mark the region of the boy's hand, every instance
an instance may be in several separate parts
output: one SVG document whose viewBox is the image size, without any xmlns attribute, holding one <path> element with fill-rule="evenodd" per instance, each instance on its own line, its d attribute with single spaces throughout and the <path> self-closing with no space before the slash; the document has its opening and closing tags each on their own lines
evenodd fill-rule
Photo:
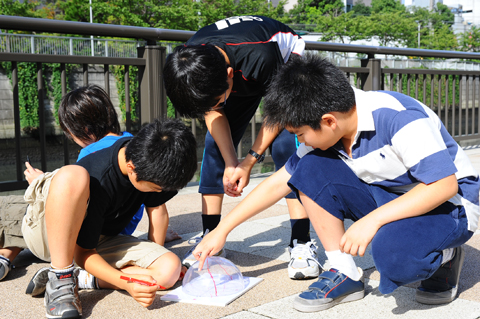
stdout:
<svg viewBox="0 0 480 319">
<path fill-rule="evenodd" d="M 241 194 L 242 193 L 237 191 L 238 184 L 236 179 L 234 179 L 234 174 L 236 170 L 236 166 L 230 166 L 225 168 L 223 179 L 224 190 L 226 194 L 232 197 L 237 197 L 241 195 Z"/>
<path fill-rule="evenodd" d="M 151 305 L 156 297 L 156 293 L 159 288 L 159 285 L 150 286 L 142 284 L 131 282 L 127 282 L 126 287 L 127 292 L 139 303 L 144 307 L 147 307 Z M 133 278 L 138 279 L 152 283 L 156 283 L 152 276 L 146 275 L 140 275 L 136 274 L 134 275 L 127 275 Z"/>
<path fill-rule="evenodd" d="M 29 184 L 35 179 L 39 176 L 43 174 L 43 171 L 42 171 L 31 166 L 29 162 L 25 162 L 26 169 L 24 172 L 24 173 L 26 179 Z"/>
<path fill-rule="evenodd" d="M 230 183 L 225 187 L 225 191 L 229 196 L 236 197 L 240 196 L 242 194 L 243 190 L 249 183 L 250 178 L 251 168 L 243 166 L 244 162 L 243 161 L 235 168 L 234 172 L 230 179 L 236 182 L 234 183 Z M 233 196 L 229 194 L 232 192 Z"/>
<path fill-rule="evenodd" d="M 215 255 L 218 252 L 224 247 L 226 240 L 226 236 L 217 231 L 215 228 L 212 232 L 210 232 L 203 237 L 202 241 L 198 244 L 193 252 L 193 256 L 199 261 L 199 265 L 198 269 L 201 270 L 207 257 Z"/>
<path fill-rule="evenodd" d="M 358 251 L 358 255 L 363 257 L 368 245 L 372 240 L 379 228 L 376 224 L 369 219 L 367 215 L 354 223 L 345 233 L 342 237 L 340 241 L 340 251 L 356 256 Z"/>
</svg>

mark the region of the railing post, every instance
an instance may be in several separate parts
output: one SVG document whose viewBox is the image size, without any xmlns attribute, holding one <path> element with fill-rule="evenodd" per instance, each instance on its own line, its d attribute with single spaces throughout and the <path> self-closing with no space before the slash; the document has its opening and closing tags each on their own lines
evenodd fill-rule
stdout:
<svg viewBox="0 0 480 319">
<path fill-rule="evenodd" d="M 366 67 L 370 69 L 368 75 L 361 76 L 362 84 L 362 89 L 366 91 L 374 91 L 382 89 L 382 80 L 381 63 L 381 59 L 375 59 L 373 55 L 369 55 L 368 59 L 361 59 L 361 67 Z"/>
<path fill-rule="evenodd" d="M 145 47 L 137 47 L 138 57 L 146 60 L 146 64 L 144 68 L 139 68 L 140 108 L 140 117 L 141 124 L 151 122 L 156 118 L 162 118 L 167 116 L 167 105 L 166 94 L 161 75 L 163 70 L 166 56 L 166 51 L 165 47 L 154 45 L 146 45 Z"/>
</svg>

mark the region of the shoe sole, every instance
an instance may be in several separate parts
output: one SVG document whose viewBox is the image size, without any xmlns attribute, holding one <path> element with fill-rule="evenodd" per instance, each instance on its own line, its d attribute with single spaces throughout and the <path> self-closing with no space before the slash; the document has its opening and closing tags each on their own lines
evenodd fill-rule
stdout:
<svg viewBox="0 0 480 319">
<path fill-rule="evenodd" d="M 317 270 L 310 273 L 308 273 L 308 271 L 301 270 L 297 270 L 290 268 L 289 267 L 288 272 L 289 278 L 293 280 L 299 280 L 317 278 L 319 275 L 319 271 L 317 268 Z"/>
<path fill-rule="evenodd" d="M 365 292 L 366 291 L 362 290 L 333 300 L 329 302 L 325 303 L 313 304 L 317 301 L 322 301 L 320 300 L 309 300 L 301 298 L 297 296 L 294 301 L 293 308 L 301 312 L 316 312 L 326 310 L 336 305 L 343 303 L 359 300 L 364 298 Z"/>
<path fill-rule="evenodd" d="M 437 293 L 431 292 L 426 291 L 416 290 L 416 301 L 420 303 L 430 305 L 434 305 L 445 304 L 453 301 L 456 297 L 458 290 L 458 286 L 459 280 L 463 266 L 465 255 L 463 246 L 460 246 L 460 249 L 457 250 L 457 252 L 460 256 L 460 263 L 459 270 L 457 278 L 457 284 L 458 285 L 447 291 Z"/>
<path fill-rule="evenodd" d="M 69 311 L 65 311 L 61 316 L 49 315 L 50 314 L 46 313 L 46 318 L 53 319 L 59 318 L 62 319 L 81 318 L 82 316 L 81 312 L 79 315 L 78 311 L 72 310 Z M 46 303 L 44 298 L 44 305 L 46 308 Z"/>
</svg>

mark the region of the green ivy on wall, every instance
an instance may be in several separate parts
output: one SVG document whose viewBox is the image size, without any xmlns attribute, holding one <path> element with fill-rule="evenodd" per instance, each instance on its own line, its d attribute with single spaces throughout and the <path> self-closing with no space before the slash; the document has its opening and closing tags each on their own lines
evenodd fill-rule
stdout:
<svg viewBox="0 0 480 319">
<path fill-rule="evenodd" d="M 38 95 L 37 72 L 37 63 L 19 62 L 17 65 L 18 87 L 19 102 L 20 122 L 21 129 L 27 134 L 31 134 L 39 128 L 39 116 L 38 112 L 39 106 Z M 43 63 L 42 68 L 43 80 L 45 84 L 49 83 L 49 85 L 45 85 L 45 94 L 53 99 L 54 105 L 54 116 L 58 125 L 58 109 L 62 99 L 61 84 L 61 75 L 60 64 Z M 2 62 L 1 66 L 5 71 L 11 82 L 12 80 L 12 62 Z M 46 79 L 48 74 L 51 74 L 50 82 Z M 68 74 L 72 67 L 67 67 L 66 73 Z M 68 90 L 68 82 L 67 84 L 67 92 Z"/>
</svg>

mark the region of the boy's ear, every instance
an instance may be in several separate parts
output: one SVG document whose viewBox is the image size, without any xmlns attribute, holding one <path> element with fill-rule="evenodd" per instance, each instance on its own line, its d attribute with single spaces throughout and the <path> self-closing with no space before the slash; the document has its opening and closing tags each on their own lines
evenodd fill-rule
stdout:
<svg viewBox="0 0 480 319">
<path fill-rule="evenodd" d="M 330 127 L 331 129 L 335 129 L 337 125 L 337 119 L 333 114 L 329 113 L 322 115 L 322 121 L 323 125 Z"/>
<path fill-rule="evenodd" d="M 232 67 L 228 67 L 227 70 L 227 77 L 229 78 L 233 78 L 234 76 L 234 71 Z"/>
<path fill-rule="evenodd" d="M 127 173 L 130 174 L 135 172 L 135 167 L 131 161 L 129 161 L 126 163 Z"/>
</svg>

